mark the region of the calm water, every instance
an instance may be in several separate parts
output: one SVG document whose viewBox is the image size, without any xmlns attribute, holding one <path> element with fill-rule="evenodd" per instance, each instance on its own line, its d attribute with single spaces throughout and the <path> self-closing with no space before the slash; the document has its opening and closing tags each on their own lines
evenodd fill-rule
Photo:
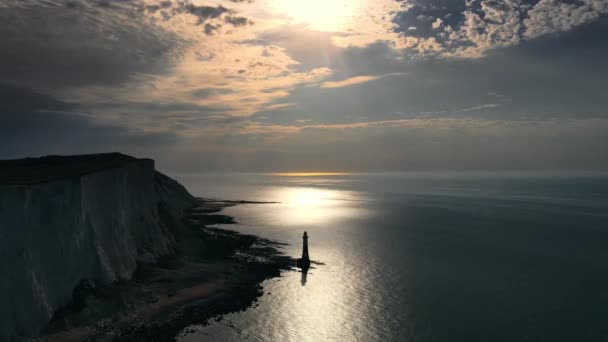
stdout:
<svg viewBox="0 0 608 342">
<path fill-rule="evenodd" d="M 468 174 L 388 174 L 304 177 L 241 174 L 237 175 L 181 175 L 176 177 L 196 196 L 282 202 L 278 204 L 246 205 L 229 208 L 224 212 L 237 218 L 240 223 L 226 228 L 287 242 L 284 252 L 296 257 L 300 252 L 302 231 L 308 230 L 311 258 L 326 264 L 309 271 L 305 280 L 301 273 L 291 272 L 265 283 L 265 294 L 255 308 L 227 316 L 220 322 L 204 327 L 194 327 L 195 333 L 178 337 L 179 342 L 206 341 L 570 341 L 608 341 L 608 177 L 587 175 L 563 176 Z"/>
</svg>

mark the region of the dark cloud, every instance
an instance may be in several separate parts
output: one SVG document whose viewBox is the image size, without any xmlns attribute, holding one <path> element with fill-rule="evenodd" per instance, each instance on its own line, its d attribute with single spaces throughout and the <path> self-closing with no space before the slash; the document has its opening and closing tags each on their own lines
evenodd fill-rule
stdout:
<svg viewBox="0 0 608 342">
<path fill-rule="evenodd" d="M 48 111 L 64 111 L 72 109 L 75 106 L 58 100 L 50 96 L 35 92 L 29 89 L 23 87 L 0 83 L 0 115 L 6 116 L 12 113 L 28 113 L 41 110 Z"/>
<path fill-rule="evenodd" d="M 92 118 L 82 114 L 78 105 L 65 103 L 50 96 L 42 94 L 27 88 L 5 84 L 0 84 L 0 159 L 5 159 L 52 154 L 87 153 L 110 151 L 131 151 L 135 153 L 142 150 L 150 150 L 160 146 L 169 146 L 175 144 L 179 138 L 172 133 L 147 133 L 135 129 L 98 123 Z"/>
<path fill-rule="evenodd" d="M 214 25 L 207 23 L 204 26 L 204 30 L 205 34 L 209 35 L 213 35 L 215 31 L 221 27 L 220 25 Z"/>
<path fill-rule="evenodd" d="M 466 9 L 466 5 L 465 1 L 439 0 L 423 1 L 412 1 L 413 7 L 406 11 L 400 12 L 395 16 L 394 21 L 397 26 L 396 29 L 397 32 L 407 32 L 407 36 L 425 37 L 434 36 L 439 32 L 435 29 L 431 26 L 439 17 L 445 24 L 456 28 L 460 26 L 464 19 L 464 12 Z M 408 30 L 411 26 L 417 29 L 413 31 Z"/>
<path fill-rule="evenodd" d="M 171 7 L 172 6 L 172 2 L 170 1 L 161 1 L 158 5 L 154 4 L 155 5 L 146 5 L 145 8 L 148 11 L 153 13 L 162 9 L 166 9 Z"/>
<path fill-rule="evenodd" d="M 515 1 L 481 0 L 460 1 L 438 0 L 423 1 L 415 0 L 405 10 L 395 14 L 394 21 L 396 25 L 395 31 L 410 37 L 420 38 L 417 43 L 412 43 L 411 51 L 426 54 L 475 58 L 482 56 L 489 50 L 516 45 L 524 41 L 537 38 L 544 35 L 570 31 L 575 28 L 595 21 L 608 13 L 608 3 L 603 0 L 558 1 L 550 0 L 533 0 Z M 428 49 L 429 41 L 435 44 L 432 49 Z"/>
<path fill-rule="evenodd" d="M 162 73 L 170 64 L 167 59 L 168 54 L 180 41 L 177 37 L 156 27 L 138 16 L 135 8 L 128 7 L 115 10 L 93 6 L 84 6 L 81 1 L 79 9 L 60 6 L 37 6 L 10 8 L 0 8 L 0 77 L 3 81 L 23 84 L 47 91 L 90 85 L 115 85 L 126 81 L 134 73 Z"/>
<path fill-rule="evenodd" d="M 177 15 L 186 13 L 195 16 L 197 19 L 197 25 L 205 25 L 205 33 L 209 34 L 207 29 L 208 25 L 212 25 L 207 21 L 215 19 L 220 19 L 223 15 L 225 23 L 232 25 L 235 27 L 243 26 L 253 22 L 248 19 L 240 16 L 233 16 L 234 11 L 221 5 L 214 6 L 202 5 L 196 5 L 187 1 L 178 1 L 174 3 L 170 1 L 164 1 L 157 5 L 144 5 L 147 12 L 154 13 L 162 10 L 164 20 L 168 20 L 172 17 Z M 232 0 L 230 1 L 236 3 L 247 2 L 252 2 L 254 1 L 240 0 Z"/>
<path fill-rule="evenodd" d="M 204 89 L 199 89 L 192 92 L 191 95 L 196 98 L 198 99 L 202 99 L 207 98 L 218 95 L 223 95 L 233 93 L 234 91 L 230 89 L 222 88 L 202 88 Z"/>
<path fill-rule="evenodd" d="M 251 23 L 246 17 L 232 16 L 225 16 L 224 19 L 225 22 L 230 24 L 236 27 L 244 26 Z"/>
<path fill-rule="evenodd" d="M 203 26 L 203 34 L 212 35 L 221 25 L 217 22 L 207 22 L 216 19 L 236 27 L 251 23 L 247 18 L 231 15 L 232 11 L 223 6 L 198 6 L 188 2 L 162 1 L 152 5 L 137 1 L 65 1 L 56 3 L 38 2 L 24 6 L 0 7 L 0 79 L 6 82 L 18 83 L 45 91 L 57 92 L 62 89 L 92 85 L 114 86 L 125 82 L 134 74 L 164 74 L 173 65 L 181 47 L 189 43 L 155 24 L 156 17 L 144 14 L 162 12 L 167 20 L 179 14 L 189 14 L 198 18 L 198 24 Z"/>
<path fill-rule="evenodd" d="M 230 10 L 220 5 L 216 7 L 210 6 L 198 6 L 191 4 L 189 4 L 184 7 L 187 12 L 197 17 L 199 25 L 203 23 L 209 19 L 214 19 L 219 17 L 223 14 L 231 12 Z"/>
</svg>

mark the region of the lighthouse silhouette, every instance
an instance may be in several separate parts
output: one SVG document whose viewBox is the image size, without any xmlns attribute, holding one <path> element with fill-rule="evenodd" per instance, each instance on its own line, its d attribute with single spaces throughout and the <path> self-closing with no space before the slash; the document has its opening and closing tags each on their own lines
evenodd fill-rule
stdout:
<svg viewBox="0 0 608 342">
<path fill-rule="evenodd" d="M 302 258 L 297 260 L 297 263 L 300 268 L 304 269 L 308 269 L 310 265 L 310 261 L 308 249 L 308 235 L 306 231 L 305 231 L 302 238 L 303 238 L 303 243 Z"/>
</svg>

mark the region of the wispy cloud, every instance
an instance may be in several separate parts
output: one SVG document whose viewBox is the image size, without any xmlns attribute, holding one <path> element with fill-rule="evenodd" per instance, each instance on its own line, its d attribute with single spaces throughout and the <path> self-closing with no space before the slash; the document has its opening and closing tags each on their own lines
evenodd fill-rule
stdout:
<svg viewBox="0 0 608 342">
<path fill-rule="evenodd" d="M 299 126 L 291 125 L 268 125 L 252 123 L 246 126 L 238 134 L 289 134 L 298 133 L 305 130 L 315 129 L 316 130 L 336 130 L 359 129 L 363 129 L 382 126 L 387 127 L 417 127 L 426 126 L 424 127 L 434 126 L 438 127 L 447 123 L 469 123 L 473 121 L 467 119 L 400 119 L 396 120 L 389 120 L 362 122 L 357 122 L 342 124 L 329 124 L 303 125 Z"/>
<path fill-rule="evenodd" d="M 456 110 L 456 112 L 469 112 L 481 110 L 486 109 L 490 109 L 500 107 L 500 104 L 492 103 L 488 104 L 482 104 L 471 107 Z"/>
<path fill-rule="evenodd" d="M 320 86 L 322 88 L 337 88 L 350 86 L 354 85 L 361 84 L 376 80 L 380 78 L 379 76 L 357 76 L 338 81 L 330 81 L 321 83 Z"/>
<path fill-rule="evenodd" d="M 346 87 L 365 83 L 378 80 L 390 76 L 402 76 L 407 74 L 405 73 L 389 73 L 391 74 L 378 75 L 374 76 L 370 75 L 365 75 L 352 77 L 345 79 L 337 81 L 330 81 L 322 82 L 320 85 L 321 88 L 335 88 Z"/>
<path fill-rule="evenodd" d="M 600 132 L 608 126 L 608 119 L 586 119 L 582 120 L 574 119 L 536 120 L 531 119 L 514 121 L 508 120 L 464 118 L 439 118 L 427 119 L 413 118 L 409 119 L 387 120 L 363 122 L 357 122 L 342 124 L 311 124 L 298 126 L 294 125 L 269 125 L 254 123 L 243 126 L 242 129 L 232 132 L 237 135 L 260 135 L 281 136 L 301 133 L 307 131 L 349 131 L 364 130 L 372 132 L 378 132 L 373 129 L 379 128 L 403 130 L 408 129 L 422 129 L 432 132 L 439 133 L 445 131 L 463 132 L 463 130 L 477 132 L 484 132 L 484 135 L 513 134 L 518 132 L 533 135 L 541 131 L 557 136 L 562 132 L 584 131 L 595 126 L 594 132 Z M 325 138 L 329 139 L 332 133 L 326 133 Z"/>
</svg>

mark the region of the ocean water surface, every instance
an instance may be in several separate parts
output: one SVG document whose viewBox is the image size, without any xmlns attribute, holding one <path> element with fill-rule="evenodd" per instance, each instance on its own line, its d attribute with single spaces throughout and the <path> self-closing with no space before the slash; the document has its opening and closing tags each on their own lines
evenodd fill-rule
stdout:
<svg viewBox="0 0 608 342">
<path fill-rule="evenodd" d="M 177 337 L 180 342 L 209 341 L 430 341 L 608 341 L 608 176 L 588 174 L 440 174 L 405 173 L 397 174 L 287 175 L 253 174 L 225 174 L 173 175 L 195 195 L 224 199 L 280 202 L 275 204 L 248 204 L 227 208 L 224 213 L 236 217 L 240 224 L 221 227 L 288 243 L 283 252 L 296 257 L 301 253 L 302 233 L 308 230 L 311 259 L 322 262 L 306 274 L 291 271 L 264 283 L 264 293 L 257 306 L 205 326 L 193 326 Z"/>
</svg>

